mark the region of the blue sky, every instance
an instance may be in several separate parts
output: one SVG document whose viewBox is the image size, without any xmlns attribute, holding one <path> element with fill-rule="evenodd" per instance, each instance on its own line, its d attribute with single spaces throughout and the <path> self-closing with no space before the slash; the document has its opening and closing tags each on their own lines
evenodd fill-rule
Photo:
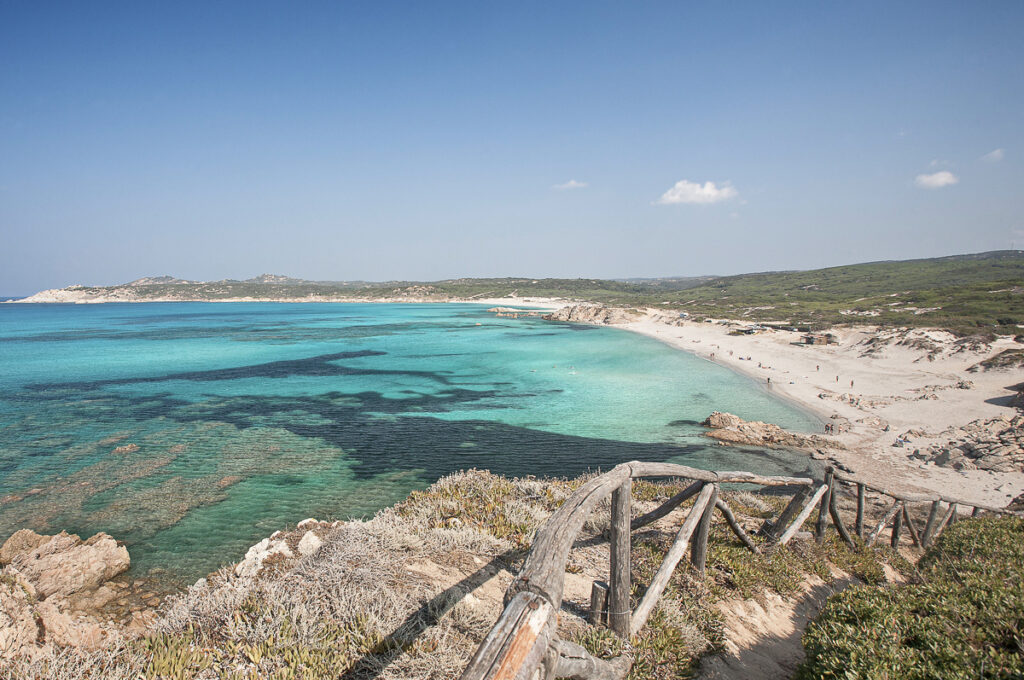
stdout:
<svg viewBox="0 0 1024 680">
<path fill-rule="evenodd" d="M 207 280 L 272 272 L 317 279 L 435 279 L 461 276 L 665 276 L 816 267 L 879 259 L 923 257 L 1024 246 L 1024 131 L 1024 2 L 774 3 L 421 3 L 34 3 L 1 1 L 0 6 L 0 293 L 13 295 L 72 283 L 107 284 L 160 273 Z"/>
</svg>

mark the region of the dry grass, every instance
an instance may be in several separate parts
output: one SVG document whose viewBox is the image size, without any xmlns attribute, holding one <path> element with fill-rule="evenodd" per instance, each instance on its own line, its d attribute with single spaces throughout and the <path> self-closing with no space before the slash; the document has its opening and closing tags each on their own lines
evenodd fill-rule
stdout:
<svg viewBox="0 0 1024 680">
<path fill-rule="evenodd" d="M 255 578 L 239 578 L 226 568 L 167 601 L 150 636 L 91 656 L 62 651 L 31 662 L 21 661 L 0 669 L 0 680 L 34 678 L 115 680 L 145 678 L 213 680 L 221 678 L 370 679 L 456 678 L 501 611 L 501 593 L 527 551 L 540 524 L 587 479 L 565 480 L 508 479 L 473 470 L 447 477 L 367 521 L 348 521 L 325 533 L 321 550 L 303 559 L 278 559 Z M 700 655 L 722 644 L 721 619 L 708 604 L 723 597 L 748 596 L 759 587 L 787 591 L 810 571 L 823 571 L 814 561 L 842 557 L 837 548 L 779 551 L 763 558 L 747 554 L 716 518 L 707 578 L 699 579 L 682 565 L 644 631 L 627 643 L 638 661 L 630 678 L 668 678 L 690 676 Z M 569 558 L 568 571 L 579 575 L 578 583 L 607 578 L 608 550 L 605 540 L 610 506 L 606 501 L 588 521 Z M 634 599 L 638 598 L 664 553 L 679 518 L 677 514 L 637 533 L 634 538 Z M 561 635 L 605 656 L 621 653 L 626 645 L 604 628 L 585 623 L 585 594 L 574 601 L 568 597 L 561 619 Z M 779 510 L 786 500 L 738 492 L 727 497 L 742 521 L 754 522 Z M 686 485 L 636 482 L 635 512 L 648 511 Z"/>
</svg>

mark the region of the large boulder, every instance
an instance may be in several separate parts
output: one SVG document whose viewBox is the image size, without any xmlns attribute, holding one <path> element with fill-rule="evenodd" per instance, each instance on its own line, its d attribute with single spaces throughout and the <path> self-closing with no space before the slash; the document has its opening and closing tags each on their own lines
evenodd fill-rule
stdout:
<svg viewBox="0 0 1024 680">
<path fill-rule="evenodd" d="M 63 532 L 51 537 L 30 550 L 15 554 L 11 562 L 35 587 L 41 598 L 57 597 L 64 598 L 81 591 L 92 590 L 128 569 L 131 563 L 127 549 L 105 533 L 98 533 L 83 542 L 79 537 Z"/>
</svg>

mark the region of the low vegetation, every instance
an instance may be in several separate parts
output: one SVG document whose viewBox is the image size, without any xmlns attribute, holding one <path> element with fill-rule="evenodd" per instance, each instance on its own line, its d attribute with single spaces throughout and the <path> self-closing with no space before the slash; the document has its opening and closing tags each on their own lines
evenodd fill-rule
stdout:
<svg viewBox="0 0 1024 680">
<path fill-rule="evenodd" d="M 816 622 L 810 625 L 803 638 L 808 657 L 798 676 L 803 680 L 829 678 L 978 679 L 1024 678 L 1024 544 L 1024 518 L 1006 517 L 962 520 L 945 531 L 919 562 L 920 582 L 889 589 L 854 587 L 832 597 Z"/>
<path fill-rule="evenodd" d="M 478 470 L 449 476 L 369 520 L 345 522 L 325 536 L 322 548 L 308 557 L 277 561 L 255 578 L 239 578 L 226 568 L 166 603 L 149 635 L 88 655 L 72 650 L 50 651 L 43 657 L 0 666 L 0 678 L 184 679 L 370 679 L 456 678 L 501 611 L 501 595 L 528 551 L 536 528 L 586 479 L 564 480 L 507 479 Z M 723 618 L 713 603 L 730 599 L 756 597 L 766 591 L 793 594 L 810 574 L 829 580 L 828 562 L 872 582 L 881 581 L 883 561 L 901 565 L 888 550 L 851 550 L 831 539 L 820 545 L 801 541 L 758 557 L 745 549 L 716 517 L 705 579 L 681 565 L 645 629 L 627 643 L 586 621 L 587 599 L 567 594 L 561 634 L 605 658 L 628 650 L 637 660 L 630 677 L 638 680 L 690 677 L 700 656 L 723 646 Z M 608 502 L 585 524 L 583 537 L 571 554 L 567 570 L 589 589 L 590 580 L 607 576 Z M 679 518 L 679 512 L 635 534 L 633 606 L 664 555 Z M 752 529 L 780 510 L 787 498 L 729 491 L 726 496 L 740 520 Z M 638 481 L 634 486 L 637 512 L 649 511 L 682 488 L 678 485 Z"/>
</svg>

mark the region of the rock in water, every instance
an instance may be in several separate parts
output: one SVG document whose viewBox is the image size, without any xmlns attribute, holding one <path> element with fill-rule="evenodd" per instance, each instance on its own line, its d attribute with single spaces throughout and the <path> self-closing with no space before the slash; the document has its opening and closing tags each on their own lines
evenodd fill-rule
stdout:
<svg viewBox="0 0 1024 680">
<path fill-rule="evenodd" d="M 789 432 L 776 425 L 757 421 L 746 421 L 732 414 L 715 411 L 701 424 L 713 429 L 705 435 L 725 443 L 745 445 L 776 447 L 787 447 L 814 450 L 822 448 L 846 448 L 843 444 L 834 440 L 815 435 L 804 435 Z"/>
</svg>

